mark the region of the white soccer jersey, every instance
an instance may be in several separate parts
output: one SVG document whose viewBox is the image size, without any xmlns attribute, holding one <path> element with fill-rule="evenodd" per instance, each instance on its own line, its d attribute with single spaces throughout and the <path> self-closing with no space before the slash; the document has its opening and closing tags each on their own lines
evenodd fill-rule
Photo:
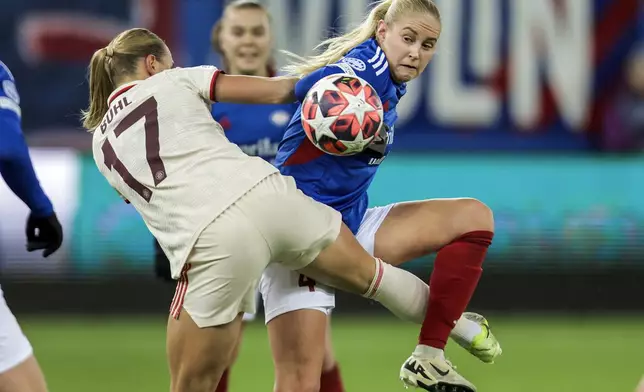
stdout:
<svg viewBox="0 0 644 392">
<path fill-rule="evenodd" d="M 216 67 L 203 66 L 190 68 L 177 68 L 162 72 L 147 79 L 120 86 L 108 99 L 109 110 L 93 133 L 93 154 L 98 168 L 112 186 L 136 208 L 170 260 L 173 277 L 177 278 L 197 238 L 204 228 L 228 207 L 263 179 L 278 170 L 260 158 L 249 157 L 227 139 L 222 128 L 211 116 L 210 106 L 214 100 L 214 88 L 219 71 Z"/>
</svg>

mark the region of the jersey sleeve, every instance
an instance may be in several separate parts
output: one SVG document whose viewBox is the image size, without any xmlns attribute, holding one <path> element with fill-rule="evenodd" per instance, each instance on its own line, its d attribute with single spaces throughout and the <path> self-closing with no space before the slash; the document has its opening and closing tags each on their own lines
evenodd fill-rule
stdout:
<svg viewBox="0 0 644 392">
<path fill-rule="evenodd" d="M 197 66 L 199 67 L 177 68 L 167 71 L 169 73 L 169 77 L 178 83 L 189 88 L 197 93 L 205 100 L 211 102 L 215 102 L 215 86 L 218 76 L 223 72 L 214 66 Z"/>
<path fill-rule="evenodd" d="M 31 210 L 34 215 L 45 217 L 53 214 L 53 208 L 51 202 L 42 189 L 35 173 L 21 127 L 21 112 L 19 104 L 20 100 L 12 76 L 6 67 L 0 62 L 0 71 L 4 71 L 0 78 L 0 174 L 10 188 Z"/>
<path fill-rule="evenodd" d="M 312 86 L 321 79 L 329 75 L 343 73 L 360 77 L 369 83 L 379 94 L 383 91 L 390 77 L 389 72 L 385 72 L 389 67 L 383 52 L 380 58 L 377 52 L 371 56 L 369 52 L 361 52 L 359 53 L 352 53 L 344 57 L 336 63 L 325 66 L 311 73 L 300 80 L 295 87 L 295 93 L 298 101 L 302 101 Z"/>
<path fill-rule="evenodd" d="M 20 120 L 21 116 L 20 102 L 20 98 L 13 80 L 7 77 L 2 80 L 0 87 L 0 112 L 4 116 L 8 116 Z"/>
</svg>

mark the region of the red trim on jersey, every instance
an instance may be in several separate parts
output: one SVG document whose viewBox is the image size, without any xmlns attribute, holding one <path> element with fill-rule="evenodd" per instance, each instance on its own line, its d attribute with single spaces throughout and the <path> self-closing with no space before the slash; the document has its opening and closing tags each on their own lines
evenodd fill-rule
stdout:
<svg viewBox="0 0 644 392">
<path fill-rule="evenodd" d="M 284 164 L 285 166 L 303 164 L 307 163 L 325 154 L 319 149 L 312 144 L 308 138 L 305 138 L 292 155 L 288 158 Z"/>
<path fill-rule="evenodd" d="M 213 74 L 210 84 L 210 90 L 209 97 L 212 102 L 216 102 L 215 95 L 215 89 L 216 81 L 218 77 L 222 72 L 221 70 L 216 70 Z"/>
<path fill-rule="evenodd" d="M 129 90 L 135 86 L 136 85 L 129 85 L 122 88 L 112 95 L 108 101 L 108 105 L 112 105 L 111 104 L 116 98 Z"/>
<path fill-rule="evenodd" d="M 191 267 L 191 263 L 186 263 L 183 268 L 179 277 L 176 289 L 170 308 L 170 314 L 174 319 L 178 319 L 181 312 L 183 306 L 184 300 L 188 287 L 188 276 L 187 274 Z"/>
</svg>

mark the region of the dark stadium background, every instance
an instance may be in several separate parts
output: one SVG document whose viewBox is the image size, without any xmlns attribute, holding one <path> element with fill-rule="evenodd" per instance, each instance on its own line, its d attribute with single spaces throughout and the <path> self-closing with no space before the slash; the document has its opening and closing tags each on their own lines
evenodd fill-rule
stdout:
<svg viewBox="0 0 644 392">
<path fill-rule="evenodd" d="M 620 129 L 621 97 L 629 96 L 625 69 L 643 52 L 644 18 L 638 0 L 571 0 L 532 2 L 520 0 L 440 0 L 444 15 L 442 46 L 427 75 L 412 84 L 396 132 L 395 150 L 383 165 L 370 193 L 373 205 L 420 198 L 473 196 L 494 208 L 497 231 L 472 308 L 488 316 L 505 352 L 494 366 L 481 365 L 454 346 L 447 354 L 483 391 L 633 391 L 644 370 L 644 128 Z M 4 186 L 0 187 L 0 266 L 2 290 L 32 342 L 53 391 L 167 391 L 164 345 L 165 319 L 173 288 L 153 278 L 151 237 L 132 208 L 122 203 L 95 169 L 86 133 L 80 129 L 78 111 L 87 104 L 85 69 L 92 52 L 125 28 L 145 25 L 167 40 L 179 65 L 219 64 L 209 47 L 209 30 L 221 13 L 222 1 L 184 0 L 25 0 L 3 3 L 0 18 L 0 58 L 15 74 L 22 101 L 24 129 L 41 182 L 52 198 L 66 231 L 63 248 L 48 261 L 24 251 L 24 221 L 28 211 Z M 334 320 L 334 344 L 349 391 L 402 391 L 397 379 L 398 367 L 414 346 L 418 327 L 392 319 L 376 304 L 340 293 Z M 277 46 L 303 54 L 326 34 L 340 30 L 362 17 L 368 0 L 266 0 L 273 14 Z M 272 365 L 262 321 L 248 325 L 240 359 L 233 373 L 232 391 L 272 389 Z M 537 93 L 526 106 L 518 81 L 537 79 Z M 414 262 L 408 267 L 424 278 L 431 272 L 431 258 Z M 644 99 L 635 100 L 634 110 L 644 110 Z M 533 118 L 520 112 L 526 107 L 535 113 Z M 527 28 L 532 34 L 517 41 Z M 517 51 L 524 44 L 533 51 Z"/>
</svg>

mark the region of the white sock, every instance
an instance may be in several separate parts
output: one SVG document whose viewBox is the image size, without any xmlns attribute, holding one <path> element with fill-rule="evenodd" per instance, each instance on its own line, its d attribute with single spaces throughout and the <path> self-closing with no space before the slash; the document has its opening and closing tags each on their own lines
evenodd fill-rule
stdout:
<svg viewBox="0 0 644 392">
<path fill-rule="evenodd" d="M 482 332 L 482 329 L 480 325 L 474 321 L 464 318 L 462 315 L 457 322 L 455 326 L 450 335 L 451 338 L 458 342 L 465 342 L 471 344 L 476 336 Z"/>
<path fill-rule="evenodd" d="M 413 274 L 384 262 L 376 258 L 376 270 L 374 278 L 368 291 L 362 296 L 378 301 L 400 319 L 418 324 L 422 324 L 425 318 L 429 292 L 429 286 Z M 479 324 L 461 316 L 450 334 L 451 338 L 458 342 L 464 342 L 470 344 L 482 330 Z M 428 351 L 427 355 L 436 354 L 433 350 L 443 351 L 429 346 L 419 345 L 421 352 Z M 432 350 L 421 349 L 426 346 Z"/>
<path fill-rule="evenodd" d="M 413 322 L 417 324 L 421 324 L 425 317 L 429 292 L 429 288 L 427 284 L 411 273 L 388 264 L 379 259 L 375 259 L 376 263 L 376 272 L 370 288 L 363 296 L 378 301 L 400 319 Z"/>
<path fill-rule="evenodd" d="M 445 360 L 443 349 L 436 348 L 431 346 L 423 345 L 418 344 L 412 355 L 417 356 L 424 358 L 432 358 L 439 357 Z"/>
</svg>

